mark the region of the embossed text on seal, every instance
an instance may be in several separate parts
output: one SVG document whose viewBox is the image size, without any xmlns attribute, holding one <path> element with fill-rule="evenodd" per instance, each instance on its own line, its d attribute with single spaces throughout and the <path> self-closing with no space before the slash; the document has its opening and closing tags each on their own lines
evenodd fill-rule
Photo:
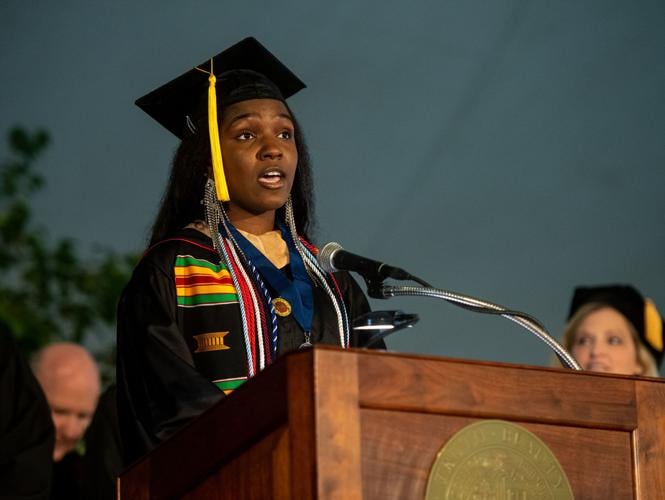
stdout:
<svg viewBox="0 0 665 500">
<path fill-rule="evenodd" d="M 426 500 L 443 499 L 544 499 L 562 500 L 573 499 L 571 487 L 563 469 L 554 455 L 544 442 L 524 427 L 500 420 L 486 420 L 469 425 L 457 432 L 441 449 L 430 471 L 425 496 Z"/>
</svg>

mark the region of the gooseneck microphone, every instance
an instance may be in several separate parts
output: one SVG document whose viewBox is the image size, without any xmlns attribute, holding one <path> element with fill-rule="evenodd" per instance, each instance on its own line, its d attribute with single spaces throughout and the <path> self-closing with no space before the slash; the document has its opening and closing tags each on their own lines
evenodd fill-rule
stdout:
<svg viewBox="0 0 665 500">
<path fill-rule="evenodd" d="M 389 278 L 400 280 L 412 280 L 413 276 L 404 270 L 354 254 L 343 249 L 339 243 L 335 242 L 329 242 L 323 246 L 318 255 L 317 260 L 323 269 L 328 272 L 333 272 L 341 270 L 356 272 L 360 274 L 367 280 L 383 280 Z"/>
<path fill-rule="evenodd" d="M 577 370 L 582 369 L 576 361 L 547 331 L 541 323 L 530 315 L 470 296 L 433 287 L 426 282 L 401 269 L 345 251 L 340 244 L 332 241 L 323 246 L 317 257 L 317 262 L 327 273 L 342 270 L 357 272 L 363 276 L 368 286 L 368 295 L 373 298 L 382 299 L 399 296 L 421 296 L 437 298 L 466 309 L 481 313 L 503 316 L 521 326 L 535 335 L 553 350 L 564 366 Z M 385 285 L 383 281 L 388 278 L 399 280 L 411 280 L 419 283 L 423 287 Z"/>
</svg>

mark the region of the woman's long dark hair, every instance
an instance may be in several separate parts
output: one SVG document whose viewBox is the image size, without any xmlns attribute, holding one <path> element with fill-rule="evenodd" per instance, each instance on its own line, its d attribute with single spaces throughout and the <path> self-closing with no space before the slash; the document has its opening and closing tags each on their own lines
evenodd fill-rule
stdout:
<svg viewBox="0 0 665 500">
<path fill-rule="evenodd" d="M 202 116 L 195 122 L 197 133 L 188 132 L 176 151 L 172 164 L 171 174 L 164 194 L 162 198 L 158 214 L 153 224 L 149 247 L 168 237 L 194 220 L 205 220 L 204 207 L 202 202 L 209 166 L 211 161 L 210 144 L 208 133 L 207 116 Z M 291 195 L 297 231 L 302 236 L 309 240 L 309 234 L 315 227 L 313 183 L 309 154 L 302 130 L 287 104 L 286 106 L 294 122 L 294 130 L 298 159 Z M 277 217 L 284 221 L 284 207 L 277 211 Z M 223 116 L 223 106 L 220 105 L 219 115 Z"/>
</svg>

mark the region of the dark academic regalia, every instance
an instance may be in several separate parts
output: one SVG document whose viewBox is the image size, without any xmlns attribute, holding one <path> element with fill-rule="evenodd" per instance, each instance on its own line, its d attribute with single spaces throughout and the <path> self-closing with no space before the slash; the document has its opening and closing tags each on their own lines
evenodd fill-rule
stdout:
<svg viewBox="0 0 665 500">
<path fill-rule="evenodd" d="M 113 383 L 101 395 L 91 423 L 84 436 L 85 444 L 85 453 L 81 458 L 79 489 L 81 498 L 101 500 L 114 500 L 116 496 L 115 487 L 116 478 L 123 470 L 123 462 L 119 431 L 116 399 L 117 387 Z"/>
<path fill-rule="evenodd" d="M 175 237 L 158 244 L 149 250 L 137 267 L 120 301 L 118 312 L 118 357 L 117 370 L 119 419 L 126 460 L 133 461 L 171 435 L 188 420 L 198 415 L 248 378 L 248 364 L 239 306 L 230 277 L 208 237 L 193 229 L 185 229 Z M 321 288 L 314 286 L 313 290 L 314 308 L 311 342 L 340 345 L 337 318 L 330 299 Z M 334 273 L 351 320 L 370 309 L 366 298 L 358 285 L 347 272 Z M 304 333 L 292 314 L 278 319 L 278 356 L 298 348 L 305 341 Z M 289 275 L 289 265 L 281 271 Z M 351 346 L 356 345 L 352 331 Z M 278 296 L 270 289 L 272 298 Z"/>
<path fill-rule="evenodd" d="M 116 498 L 116 478 L 123 469 L 117 416 L 116 393 L 116 387 L 113 383 L 101 394 L 92 420 L 83 437 L 85 452 L 81 453 L 75 450 L 68 453 L 58 462 L 54 464 L 51 500 L 112 500 Z"/>
<path fill-rule="evenodd" d="M 49 408 L 45 397 L 28 364 L 21 355 L 14 339 L 4 325 L 0 324 L 0 499 L 48 499 L 51 485 L 52 459 L 54 444 L 54 431 Z"/>
<path fill-rule="evenodd" d="M 84 496 L 81 491 L 81 482 L 85 477 L 82 469 L 83 457 L 75 450 L 64 455 L 61 460 L 53 464 L 53 476 L 50 500 L 87 500 L 88 497 Z"/>
</svg>

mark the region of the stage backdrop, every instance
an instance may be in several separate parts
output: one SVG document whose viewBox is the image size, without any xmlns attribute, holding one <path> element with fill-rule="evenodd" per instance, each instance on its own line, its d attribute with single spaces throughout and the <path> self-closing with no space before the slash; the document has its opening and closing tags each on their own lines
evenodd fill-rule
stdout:
<svg viewBox="0 0 665 500">
<path fill-rule="evenodd" d="M 162 191 L 176 140 L 132 105 L 138 97 L 244 36 L 254 35 L 276 53 L 309 85 L 290 103 L 304 127 L 314 162 L 319 221 L 318 243 L 336 239 L 348 250 L 401 266 L 437 286 L 482 297 L 535 315 L 557 336 L 561 331 L 574 285 L 614 282 L 632 282 L 665 310 L 665 91 L 665 4 L 660 0 L 500 1 L 364 2 L 345 0 L 334 2 L 294 1 L 290 2 L 36 1 L 0 1 L 0 132 L 15 124 L 47 127 L 54 141 L 42 163 L 47 172 L 48 188 L 38 199 L 38 217 L 52 236 L 73 235 L 80 243 L 100 242 L 125 251 L 142 247 Z M 431 299 L 394 299 L 372 303 L 376 309 L 400 309 L 422 315 L 418 327 L 387 339 L 391 350 L 536 364 L 549 363 L 547 348 L 524 331 L 500 318 L 480 316 Z"/>
</svg>

